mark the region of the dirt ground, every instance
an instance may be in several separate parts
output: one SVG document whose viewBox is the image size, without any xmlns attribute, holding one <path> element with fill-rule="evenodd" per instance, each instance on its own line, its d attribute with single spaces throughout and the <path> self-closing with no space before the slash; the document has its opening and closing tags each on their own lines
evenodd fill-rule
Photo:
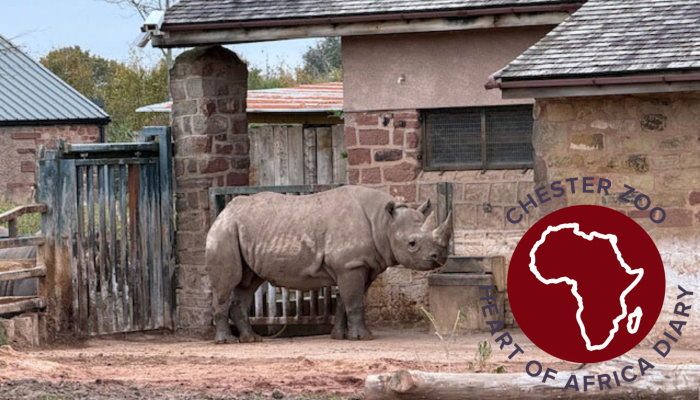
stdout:
<svg viewBox="0 0 700 400">
<path fill-rule="evenodd" d="M 139 334 L 106 339 L 96 339 L 75 345 L 36 350 L 17 351 L 7 346 L 0 348 L 0 399 L 72 400 L 77 399 L 172 399 L 176 400 L 285 398 L 290 399 L 325 399 L 360 398 L 366 375 L 408 369 L 477 373 L 490 371 L 504 365 L 508 372 L 524 371 L 524 364 L 507 362 L 508 351 L 494 348 L 490 363 L 483 368 L 474 363 L 478 341 L 490 338 L 488 333 L 458 336 L 448 350 L 438 337 L 427 332 L 375 330 L 376 340 L 367 342 L 333 341 L 327 336 L 267 339 L 264 343 L 216 345 L 210 342 L 171 334 Z M 557 370 L 571 370 L 580 366 L 554 359 L 533 346 L 522 333 L 516 332 L 513 336 L 529 356 Z M 700 352 L 677 352 L 664 363 L 700 363 Z M 644 357 L 661 362 L 652 349 L 636 349 L 629 356 Z"/>
</svg>

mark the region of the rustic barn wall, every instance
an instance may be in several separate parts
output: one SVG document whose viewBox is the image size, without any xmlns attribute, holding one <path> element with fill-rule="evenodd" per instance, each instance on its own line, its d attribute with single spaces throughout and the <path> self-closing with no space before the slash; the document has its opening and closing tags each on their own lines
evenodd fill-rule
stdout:
<svg viewBox="0 0 700 400">
<path fill-rule="evenodd" d="M 505 210 L 516 205 L 522 194 L 532 192 L 534 175 L 531 170 L 454 171 L 436 172 L 422 171 L 420 158 L 421 142 L 419 115 L 416 111 L 379 112 L 345 113 L 345 137 L 348 150 L 349 183 L 383 189 L 400 200 L 414 205 L 429 198 L 437 203 L 436 182 L 453 182 L 454 197 L 455 253 L 462 256 L 509 256 L 533 219 L 516 226 L 508 224 L 505 218 Z M 419 306 L 428 306 L 428 274 L 399 268 L 391 268 L 372 285 L 368 294 L 367 316 L 372 323 L 407 325 L 424 322 Z"/>
<path fill-rule="evenodd" d="M 344 134 L 343 125 L 324 126 L 276 125 L 259 125 L 249 127 L 251 164 L 250 173 L 250 186 L 279 186 L 342 183 L 347 183 L 347 157 Z"/>
<path fill-rule="evenodd" d="M 568 178 L 589 176 L 613 180 L 613 190 L 608 197 L 603 194 L 580 194 L 570 195 L 537 210 L 548 212 L 554 209 L 577 204 L 594 204 L 613 208 L 635 219 L 653 238 L 661 254 L 666 270 L 667 295 L 662 314 L 654 329 L 644 343 L 651 344 L 659 338 L 673 316 L 679 284 L 691 291 L 700 284 L 700 123 L 700 94 L 658 94 L 651 96 L 626 96 L 571 99 L 539 100 L 535 109 L 536 124 L 533 140 L 537 155 L 535 171 L 538 185 Z M 618 200 L 619 195 L 626 191 L 625 183 L 651 198 L 652 207 L 661 206 L 667 212 L 666 220 L 658 225 L 649 220 L 649 211 L 639 211 L 631 204 Z M 693 310 L 689 323 L 683 327 L 683 337 L 676 345 L 700 349 L 700 315 Z M 700 301 L 696 294 L 692 310 L 700 309 Z"/>
<path fill-rule="evenodd" d="M 100 132 L 99 125 L 60 125 L 58 126 L 33 126 L 11 127 L 0 127 L 0 158 L 2 162 L 2 168 L 0 168 L 0 201 L 9 201 L 19 204 L 23 204 L 31 201 L 35 183 L 36 151 L 37 146 L 44 145 L 50 148 L 55 148 L 56 139 L 63 139 L 71 143 L 93 143 L 99 140 Z"/>
<path fill-rule="evenodd" d="M 209 187 L 244 186 L 249 184 L 249 144 L 246 115 L 247 67 L 234 53 L 219 46 L 191 50 L 180 55 L 170 73 L 170 92 L 173 98 L 172 124 L 176 181 L 177 237 L 177 255 L 178 261 L 177 292 L 179 327 L 199 329 L 211 326 L 211 295 L 210 284 L 204 270 L 204 257 L 206 234 L 209 228 Z"/>
</svg>

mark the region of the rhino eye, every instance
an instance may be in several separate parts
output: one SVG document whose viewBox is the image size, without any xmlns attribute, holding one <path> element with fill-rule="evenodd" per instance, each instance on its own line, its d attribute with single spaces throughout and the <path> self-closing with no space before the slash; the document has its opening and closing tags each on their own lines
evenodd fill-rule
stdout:
<svg viewBox="0 0 700 400">
<path fill-rule="evenodd" d="M 409 248 L 415 248 L 417 244 L 415 240 L 410 240 L 408 244 Z"/>
</svg>

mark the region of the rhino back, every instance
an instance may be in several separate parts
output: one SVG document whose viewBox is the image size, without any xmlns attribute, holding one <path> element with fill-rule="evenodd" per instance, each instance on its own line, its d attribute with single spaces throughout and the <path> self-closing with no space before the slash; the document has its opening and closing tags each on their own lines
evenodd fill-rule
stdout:
<svg viewBox="0 0 700 400">
<path fill-rule="evenodd" d="M 378 253 L 376 237 L 386 233 L 380 232 L 383 221 L 372 221 L 380 218 L 382 209 L 391 198 L 388 194 L 360 187 L 345 187 L 311 195 L 295 196 L 272 193 L 262 193 L 252 196 L 233 199 L 222 215 L 221 223 L 236 226 L 239 242 L 245 262 L 260 276 L 276 285 L 300 289 L 306 289 L 333 284 L 339 270 L 351 263 L 362 263 L 379 268 L 376 261 L 382 257 Z"/>
</svg>

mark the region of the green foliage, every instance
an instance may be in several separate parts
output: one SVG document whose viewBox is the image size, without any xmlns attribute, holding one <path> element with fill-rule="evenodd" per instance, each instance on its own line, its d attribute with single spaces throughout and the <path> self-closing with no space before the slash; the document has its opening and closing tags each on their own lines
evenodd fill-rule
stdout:
<svg viewBox="0 0 700 400">
<path fill-rule="evenodd" d="M 19 235 L 33 235 L 40 231 L 41 231 L 41 214 L 27 214 L 22 216 L 17 219 L 17 226 Z M 18 207 L 16 204 L 8 203 L 0 203 L 0 214 Z M 7 229 L 7 223 L 1 225 Z"/>
<path fill-rule="evenodd" d="M 477 345 L 477 350 L 475 358 L 480 367 L 483 369 L 491 358 L 492 350 L 489 340 L 482 340 Z"/>
<path fill-rule="evenodd" d="M 309 48 L 303 56 L 304 65 L 299 72 L 301 81 L 305 83 L 319 82 L 342 81 L 342 66 L 341 43 L 340 37 L 329 37 L 320 41 L 314 46 Z"/>
<path fill-rule="evenodd" d="M 304 63 L 300 68 L 292 69 L 283 62 L 273 65 L 268 64 L 262 68 L 249 66 L 248 89 L 253 90 L 289 87 L 305 84 L 332 82 L 342 82 L 341 39 L 334 37 L 321 40 L 314 46 L 309 48 L 302 57 Z"/>
<path fill-rule="evenodd" d="M 85 96 L 99 103 L 104 101 L 104 108 L 113 121 L 107 128 L 108 140 L 113 142 L 122 141 L 131 141 L 133 133 L 148 125 L 164 125 L 168 123 L 168 116 L 156 113 L 135 113 L 136 109 L 145 105 L 166 101 L 168 97 L 168 70 L 164 61 L 159 62 L 155 67 L 146 67 L 136 52 L 132 52 L 130 60 L 125 63 L 105 59 L 83 50 L 78 46 L 54 49 L 41 59 L 42 64 Z"/>
</svg>

